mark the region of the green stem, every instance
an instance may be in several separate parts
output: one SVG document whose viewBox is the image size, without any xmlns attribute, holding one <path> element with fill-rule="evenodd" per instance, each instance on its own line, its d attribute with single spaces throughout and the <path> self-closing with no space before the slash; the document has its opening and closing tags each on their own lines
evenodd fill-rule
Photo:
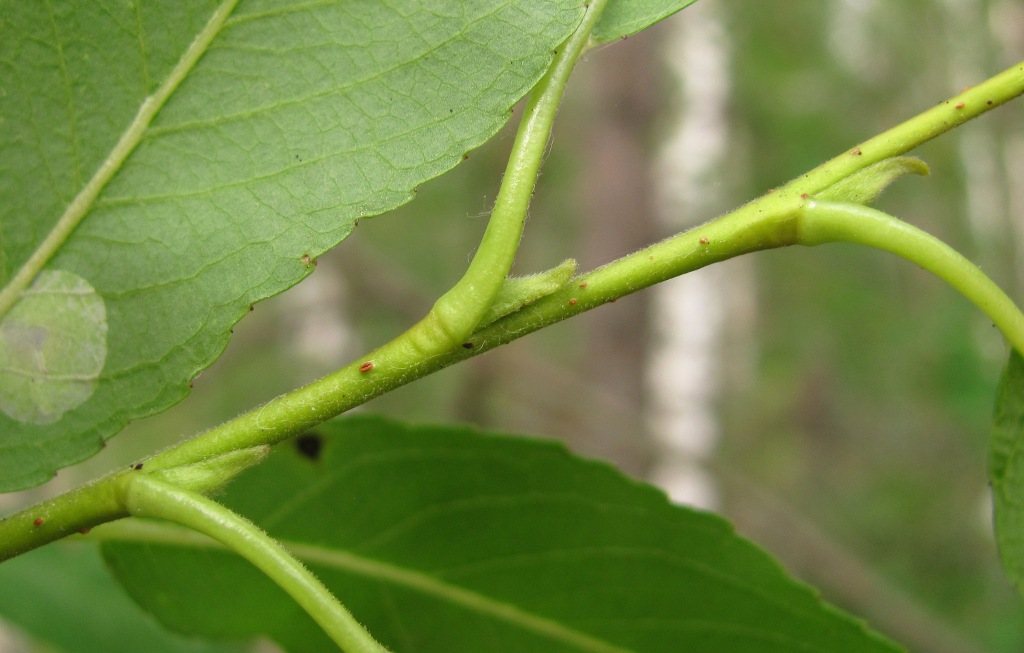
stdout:
<svg viewBox="0 0 1024 653">
<path fill-rule="evenodd" d="M 1021 62 L 941 103 L 833 158 L 787 184 L 779 191 L 794 190 L 798 195 L 805 193 L 812 196 L 851 174 L 880 161 L 903 154 L 972 119 L 1024 94 L 1024 62 Z"/>
<path fill-rule="evenodd" d="M 138 474 L 127 485 L 126 504 L 131 514 L 140 517 L 151 517 L 168 520 L 208 535 L 236 552 L 265 573 L 300 604 L 342 650 L 348 653 L 387 653 L 328 590 L 295 558 L 274 540 L 252 523 L 206 497 L 178 489 L 144 474 Z"/>
<path fill-rule="evenodd" d="M 512 267 L 545 151 L 551 135 L 555 115 L 571 73 L 607 0 L 593 0 L 588 6 L 581 25 L 557 52 L 552 65 L 531 93 L 511 151 L 510 156 L 488 225 L 477 250 L 464 275 L 452 288 L 439 298 L 428 315 L 403 336 L 412 347 L 422 355 L 430 356 L 460 344 L 472 333 L 494 301 Z"/>
<path fill-rule="evenodd" d="M 129 516 L 125 503 L 123 481 L 128 472 L 118 472 L 93 483 L 75 489 L 0 520 L 0 562 L 47 543 L 78 532 L 83 532 L 96 525 Z"/>
<path fill-rule="evenodd" d="M 577 278 L 559 290 L 467 336 L 465 340 L 428 356 L 410 345 L 405 335 L 330 375 L 277 398 L 253 410 L 163 452 L 146 461 L 147 468 L 165 469 L 192 464 L 233 451 L 280 442 L 398 387 L 533 332 L 659 282 L 744 253 L 798 243 L 799 216 L 806 199 L 867 166 L 901 154 L 967 120 L 1024 93 L 1024 63 L 1002 73 L 831 160 L 773 192 L 711 222 L 651 246 Z M 109 492 L 121 475 L 115 475 L 0 521 L 0 560 L 74 532 L 119 517 L 116 492 Z M 44 507 L 72 525 L 43 529 L 31 528 L 36 514 Z M 73 505 L 82 505 L 81 514 Z"/>
<path fill-rule="evenodd" d="M 848 242 L 866 245 L 887 251 L 917 264 L 947 282 L 984 312 L 1018 351 L 1024 352 L 1024 316 L 1011 299 L 976 266 L 952 248 L 937 238 L 883 212 L 863 205 L 811 200 L 800 212 L 797 243 L 810 246 L 832 242 Z"/>
</svg>

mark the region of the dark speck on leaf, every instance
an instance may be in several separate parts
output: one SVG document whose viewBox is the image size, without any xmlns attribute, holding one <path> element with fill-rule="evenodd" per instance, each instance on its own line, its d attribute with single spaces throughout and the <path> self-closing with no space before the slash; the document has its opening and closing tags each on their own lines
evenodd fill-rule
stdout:
<svg viewBox="0 0 1024 653">
<path fill-rule="evenodd" d="M 309 432 L 296 437 L 295 444 L 299 454 L 313 461 L 319 460 L 323 445 L 323 437 L 315 433 Z"/>
</svg>

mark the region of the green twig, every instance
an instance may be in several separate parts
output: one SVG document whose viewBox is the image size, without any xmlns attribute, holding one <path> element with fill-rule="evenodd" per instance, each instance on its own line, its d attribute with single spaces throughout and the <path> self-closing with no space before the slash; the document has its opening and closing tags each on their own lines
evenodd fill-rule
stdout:
<svg viewBox="0 0 1024 653">
<path fill-rule="evenodd" d="M 400 386 L 565 319 L 673 277 L 748 252 L 794 244 L 799 241 L 799 215 L 808 198 L 875 163 L 902 154 L 969 119 L 1024 93 L 1024 62 L 838 156 L 775 191 L 713 221 L 653 245 L 579 277 L 554 292 L 498 320 L 433 355 L 425 356 L 401 337 L 328 376 L 279 397 L 262 406 L 161 453 L 146 462 L 147 468 L 164 469 L 188 465 L 233 451 L 280 442 Z M 118 474 L 0 521 L 0 560 L 84 528 L 122 516 L 114 488 L 124 475 Z M 43 507 L 73 526 L 31 529 L 36 515 Z"/>
<path fill-rule="evenodd" d="M 30 507 L 0 521 L 0 562 L 47 543 L 80 532 L 86 532 L 93 526 L 125 517 L 129 514 L 124 503 L 124 478 L 127 472 L 119 472 Z"/>
<path fill-rule="evenodd" d="M 243 557 L 265 573 L 300 604 L 342 650 L 348 653 L 388 653 L 386 649 L 377 642 L 315 576 L 279 544 L 251 522 L 213 501 L 196 493 L 181 490 L 145 474 L 134 475 L 127 485 L 126 506 L 133 516 L 159 518 L 182 525 L 212 537 Z"/>
</svg>

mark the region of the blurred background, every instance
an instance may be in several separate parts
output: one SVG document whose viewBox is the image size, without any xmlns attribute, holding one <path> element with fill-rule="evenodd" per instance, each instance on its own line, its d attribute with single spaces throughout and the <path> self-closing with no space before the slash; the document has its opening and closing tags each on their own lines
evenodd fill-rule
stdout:
<svg viewBox="0 0 1024 653">
<path fill-rule="evenodd" d="M 655 481 L 679 501 L 720 512 L 833 601 L 918 652 L 1024 651 L 1024 610 L 999 568 L 990 526 L 985 449 L 994 392 L 1007 347 L 989 320 L 936 278 L 890 255 L 849 245 L 760 252 L 699 271 L 538 333 L 374 401 L 363 409 L 415 421 L 472 423 L 488 429 L 563 438 L 581 454 L 610 460 L 631 475 Z M 1019 0 L 774 0 L 703 0 L 655 28 L 593 52 L 580 64 L 557 124 L 515 272 L 544 270 L 572 256 L 584 271 L 724 212 L 1024 58 L 1024 4 Z M 262 304 L 238 326 L 224 358 L 197 379 L 192 396 L 168 413 L 133 425 L 98 456 L 29 493 L 4 498 L 6 507 L 51 495 L 224 420 L 330 371 L 401 332 L 459 277 L 482 233 L 511 141 L 509 128 L 453 172 L 421 187 L 416 201 L 391 214 L 363 222 L 349 239 L 323 258 L 308 281 Z M 1018 301 L 1024 301 L 1024 103 L 1018 100 L 914 152 L 932 167 L 932 177 L 903 179 L 881 197 L 878 207 L 941 237 L 978 264 Z"/>
</svg>

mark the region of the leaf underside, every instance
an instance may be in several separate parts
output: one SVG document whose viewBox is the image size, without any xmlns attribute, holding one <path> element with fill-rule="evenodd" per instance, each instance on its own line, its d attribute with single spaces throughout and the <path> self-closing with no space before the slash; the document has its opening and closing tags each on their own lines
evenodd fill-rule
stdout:
<svg viewBox="0 0 1024 653">
<path fill-rule="evenodd" d="M 232 327 L 253 303 L 293 286 L 313 270 L 310 261 L 348 236 L 359 218 L 378 215 L 410 200 L 415 186 L 456 166 L 464 153 L 489 139 L 509 117 L 509 109 L 537 81 L 551 61 L 551 52 L 578 24 L 584 7 L 576 0 L 467 1 L 453 4 L 434 0 L 351 0 L 339 3 L 292 3 L 285 0 L 203 0 L 121 3 L 110 0 L 84 3 L 5 3 L 0 33 L 0 286 L 9 282 L 112 153 L 149 97 L 169 88 L 170 99 L 131 143 L 132 153 L 95 200 L 84 205 L 84 220 L 48 261 L 42 274 L 64 274 L 94 294 L 100 305 L 81 316 L 73 305 L 57 307 L 73 319 L 60 327 L 0 328 L 0 352 L 20 349 L 28 355 L 0 357 L 0 492 L 45 482 L 56 469 L 88 457 L 129 421 L 165 410 L 188 394 L 188 382 L 222 353 Z M 690 4 L 693 0 L 612 2 L 594 34 L 600 42 L 631 34 Z M 54 349 L 91 351 L 94 358 L 64 366 L 46 358 Z M 230 13 L 207 46 L 197 40 L 218 10 Z M 201 55 L 180 82 L 173 72 L 188 53 Z"/>
<path fill-rule="evenodd" d="M 572 457 L 561 445 L 518 437 L 487 435 L 466 428 L 410 427 L 378 418 L 363 417 L 328 422 L 294 444 L 281 445 L 263 465 L 243 473 L 220 499 L 279 538 L 325 582 L 371 632 L 396 653 L 460 653 L 750 651 L 760 653 L 803 651 L 895 651 L 899 649 L 819 600 L 809 589 L 789 578 L 769 556 L 736 534 L 718 517 L 674 506 L 659 491 L 624 477 L 609 466 Z M 324 635 L 287 596 L 241 559 L 204 538 L 176 528 L 152 523 L 110 529 L 103 550 L 112 569 L 134 598 L 174 629 L 214 637 L 270 636 L 291 652 L 331 650 Z"/>
<path fill-rule="evenodd" d="M 180 84 L 171 81 L 172 71 L 221 5 L 207 0 L 124 3 L 111 0 L 74 3 L 4 2 L 0 24 L 0 286 L 12 278 L 111 153 L 147 98 L 169 84 L 174 92 L 137 141 L 134 150 L 44 268 L 44 274 L 60 272 L 99 298 L 100 308 L 79 309 L 66 297 L 71 321 L 59 329 L 24 321 L 0 323 L 0 351 L 19 350 L 30 355 L 0 357 L 0 492 L 43 483 L 57 468 L 86 458 L 129 421 L 168 408 L 188 394 L 188 381 L 223 352 L 231 328 L 253 303 L 294 285 L 313 270 L 308 262 L 349 235 L 357 218 L 379 214 L 410 200 L 415 186 L 454 167 L 464 152 L 483 143 L 508 120 L 510 107 L 529 90 L 551 62 L 552 51 L 579 24 L 583 6 L 575 0 L 470 0 L 454 3 L 425 0 L 348 0 L 341 2 L 240 1 Z M 75 351 L 104 336 L 107 348 L 87 348 L 103 360 L 61 365 L 44 359 L 49 351 Z"/>
</svg>

